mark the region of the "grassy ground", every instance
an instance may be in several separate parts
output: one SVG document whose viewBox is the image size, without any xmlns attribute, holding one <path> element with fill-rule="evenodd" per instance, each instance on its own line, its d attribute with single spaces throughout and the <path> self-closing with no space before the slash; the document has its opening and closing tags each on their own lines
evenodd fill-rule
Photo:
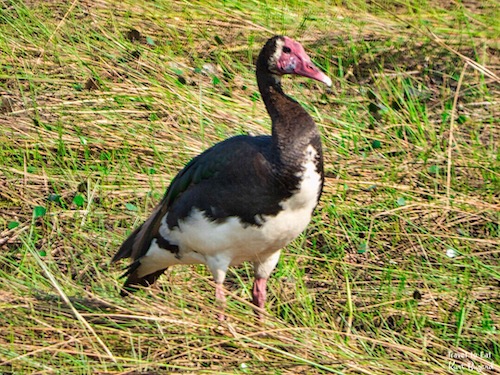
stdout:
<svg viewBox="0 0 500 375">
<path fill-rule="evenodd" d="M 249 1 L 200 2 L 136 1 L 4 1 L 0 2 L 0 374 L 126 374 L 190 373 L 225 374 L 459 374 L 500 373 L 500 284 L 500 162 L 499 7 L 495 1 L 329 1 Z M 264 41 L 275 32 L 299 39 L 316 62 L 335 81 L 331 92 L 306 79 L 287 79 L 284 87 L 312 113 L 324 137 L 327 180 L 321 203 L 308 230 L 287 248 L 269 284 L 268 320 L 264 326 L 255 325 L 249 303 L 252 268 L 246 265 L 228 272 L 228 323 L 218 327 L 213 310 L 213 284 L 205 267 L 175 267 L 154 287 L 126 300 L 118 296 L 122 266 L 109 266 L 109 259 L 130 231 L 146 217 L 177 171 L 196 153 L 231 135 L 268 133 L 270 124 L 256 89 L 253 62 Z"/>
</svg>

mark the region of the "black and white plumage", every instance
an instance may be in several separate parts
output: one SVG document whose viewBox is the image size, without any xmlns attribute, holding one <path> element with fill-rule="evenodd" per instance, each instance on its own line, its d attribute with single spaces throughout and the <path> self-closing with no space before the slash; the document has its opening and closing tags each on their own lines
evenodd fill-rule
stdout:
<svg viewBox="0 0 500 375">
<path fill-rule="evenodd" d="M 285 74 L 303 75 L 331 86 L 331 80 L 314 65 L 299 43 L 287 37 L 275 36 L 267 41 L 257 60 L 256 72 L 259 89 L 272 122 L 272 136 L 236 136 L 215 145 L 190 161 L 172 181 L 164 197 L 148 219 L 129 236 L 112 259 L 113 262 L 123 258 L 133 258 L 126 274 L 125 291 L 132 291 L 136 285 L 149 286 L 169 267 L 178 264 L 207 264 L 216 282 L 216 299 L 223 302 L 225 298 L 222 286 L 228 267 L 246 261 L 253 262 L 255 275 L 253 302 L 259 308 L 264 308 L 266 293 L 266 282 L 278 261 L 281 249 L 294 239 L 306 228 L 320 196 L 323 184 L 323 162 L 320 135 L 312 118 L 296 101 L 284 94 L 281 85 L 281 76 Z"/>
</svg>

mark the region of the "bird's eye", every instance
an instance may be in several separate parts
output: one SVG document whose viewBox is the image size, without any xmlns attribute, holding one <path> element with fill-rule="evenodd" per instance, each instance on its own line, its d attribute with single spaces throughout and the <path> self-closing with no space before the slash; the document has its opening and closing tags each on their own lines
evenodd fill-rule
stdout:
<svg viewBox="0 0 500 375">
<path fill-rule="evenodd" d="M 283 52 L 288 54 L 289 53 L 291 52 L 291 49 L 288 47 L 287 46 L 283 46 L 282 50 Z"/>
</svg>

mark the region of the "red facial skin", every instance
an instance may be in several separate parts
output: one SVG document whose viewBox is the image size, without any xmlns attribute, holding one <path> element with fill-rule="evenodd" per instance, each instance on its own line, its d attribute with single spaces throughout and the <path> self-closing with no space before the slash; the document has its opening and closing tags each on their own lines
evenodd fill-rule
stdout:
<svg viewBox="0 0 500 375">
<path fill-rule="evenodd" d="M 328 77 L 313 64 L 301 44 L 288 37 L 284 37 L 284 44 L 282 48 L 282 52 L 276 64 L 278 72 L 282 74 L 295 74 L 310 78 L 324 83 L 328 86 L 331 86 L 332 82 L 330 78 Z"/>
</svg>

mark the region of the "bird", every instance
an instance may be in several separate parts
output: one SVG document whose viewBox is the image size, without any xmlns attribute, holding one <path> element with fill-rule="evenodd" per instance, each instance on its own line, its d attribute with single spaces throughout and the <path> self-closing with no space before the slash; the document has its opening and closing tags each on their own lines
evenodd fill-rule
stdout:
<svg viewBox="0 0 500 375">
<path fill-rule="evenodd" d="M 305 230 L 319 201 L 324 182 L 322 145 L 320 133 L 313 119 L 299 103 L 284 93 L 281 82 L 283 75 L 300 75 L 323 83 L 330 88 L 332 80 L 314 65 L 301 44 L 290 37 L 277 35 L 268 39 L 259 53 L 256 63 L 256 78 L 261 97 L 272 122 L 271 135 L 238 135 L 217 143 L 189 161 L 173 179 L 162 199 L 145 222 L 133 231 L 114 255 L 112 263 L 124 258 L 132 258 L 123 276 L 126 280 L 120 294 L 125 295 L 152 284 L 170 267 L 175 265 L 206 264 L 215 282 L 215 301 L 224 309 L 226 298 L 223 284 L 228 268 L 246 261 L 253 263 L 254 277 L 252 300 L 255 310 L 261 319 L 265 310 L 267 281 L 278 262 L 282 249 Z M 225 319 L 222 312 L 218 319 Z"/>
</svg>

